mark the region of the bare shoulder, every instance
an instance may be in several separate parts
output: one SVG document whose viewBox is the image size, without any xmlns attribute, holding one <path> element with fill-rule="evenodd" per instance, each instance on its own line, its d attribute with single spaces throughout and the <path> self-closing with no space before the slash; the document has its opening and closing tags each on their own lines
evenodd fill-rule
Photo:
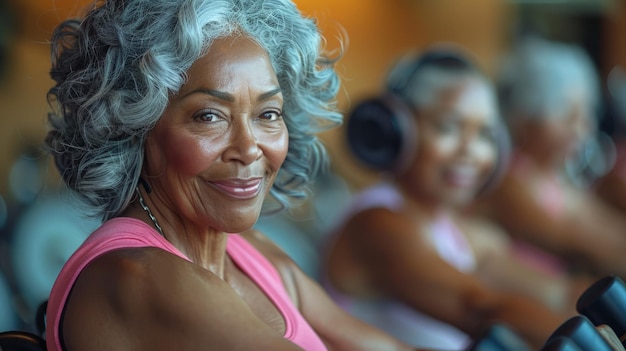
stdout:
<svg viewBox="0 0 626 351">
<path fill-rule="evenodd" d="M 397 211 L 381 207 L 368 209 L 357 213 L 350 217 L 343 228 L 340 231 L 342 236 L 348 236 L 363 243 L 377 243 L 381 242 L 389 243 L 393 243 L 395 238 L 401 239 L 407 236 L 414 236 L 420 233 L 421 223 L 419 216 L 414 215 L 410 215 L 403 211 Z"/>
<path fill-rule="evenodd" d="M 432 248 L 428 237 L 429 231 L 428 222 L 418 213 L 410 213 L 405 210 L 393 210 L 386 208 L 372 208 L 356 214 L 347 222 L 340 235 L 345 237 L 349 250 L 354 252 L 362 258 L 366 258 L 366 262 L 372 257 L 378 257 L 383 261 L 395 257 L 414 256 L 418 253 L 426 255 Z"/>
<path fill-rule="evenodd" d="M 194 271 L 196 267 L 180 258 L 156 248 L 125 248 L 109 252 L 93 260 L 80 274 L 74 286 L 68 302 L 68 310 L 77 302 L 87 302 L 97 304 L 104 303 L 112 305 L 115 311 L 123 311 L 127 308 L 138 307 L 132 299 L 141 296 L 145 297 L 139 300 L 143 303 L 151 303 L 150 298 L 157 298 L 155 294 L 164 282 L 174 279 L 185 281 L 187 275 L 182 271 Z M 126 307 L 118 304 L 131 303 Z M 206 279 L 211 280 L 211 275 L 206 275 Z"/>
<path fill-rule="evenodd" d="M 388 289 L 404 289 L 410 285 L 406 283 L 407 279 L 416 282 L 423 279 L 439 268 L 445 270 L 450 268 L 441 258 L 434 247 L 430 233 L 429 222 L 418 214 L 413 215 L 404 211 L 396 211 L 385 208 L 372 208 L 354 215 L 340 231 L 329 255 L 327 272 L 333 284 L 345 292 L 362 295 L 378 294 Z"/>
<path fill-rule="evenodd" d="M 257 318 L 224 280 L 200 266 L 157 248 L 131 248 L 112 251 L 96 259 L 83 270 L 75 284 L 67 303 L 63 326 L 63 337 L 69 349 L 116 350 L 192 349 L 198 345 L 219 345 L 225 349 L 247 344 L 254 345 L 254 338 L 265 342 L 282 344 L 281 338 L 274 338 L 270 329 Z M 235 335 L 240 328 L 254 330 L 249 339 Z M 221 323 L 214 323 L 217 317 Z"/>
<path fill-rule="evenodd" d="M 63 325 L 66 343 L 82 346 L 94 347 L 84 338 L 95 337 L 102 331 L 90 326 L 97 324 L 106 326 L 106 333 L 115 336 L 114 340 L 124 344 L 132 342 L 126 338 L 137 325 L 127 322 L 130 320 L 145 321 L 159 314 L 165 316 L 172 311 L 181 308 L 183 304 L 180 300 L 168 298 L 182 292 L 189 288 L 186 283 L 194 281 L 190 276 L 201 277 L 208 291 L 214 285 L 219 285 L 218 278 L 201 271 L 191 263 L 186 262 L 182 259 L 156 248 L 129 248 L 111 251 L 97 258 L 86 267 L 80 274 L 67 301 Z M 118 344 L 109 345 L 124 348 Z"/>
</svg>

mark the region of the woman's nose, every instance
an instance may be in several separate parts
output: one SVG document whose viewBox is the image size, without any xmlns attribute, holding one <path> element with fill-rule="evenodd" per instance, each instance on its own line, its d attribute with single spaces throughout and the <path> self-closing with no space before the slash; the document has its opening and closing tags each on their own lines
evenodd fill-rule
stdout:
<svg viewBox="0 0 626 351">
<path fill-rule="evenodd" d="M 590 119 L 592 118 L 587 115 L 581 115 L 575 122 L 573 125 L 574 131 L 574 135 L 579 139 L 584 139 L 590 134 L 591 134 L 592 129 Z"/>
<path fill-rule="evenodd" d="M 223 154 L 224 162 L 236 161 L 245 164 L 249 164 L 260 158 L 262 154 L 262 151 L 258 143 L 254 128 L 249 121 L 233 123 L 231 127 L 228 145 Z"/>
<path fill-rule="evenodd" d="M 484 140 L 484 138 L 479 135 L 469 135 L 461 138 L 459 145 L 459 152 L 464 158 L 476 160 L 482 159 L 490 157 L 495 148 L 491 142 Z"/>
</svg>

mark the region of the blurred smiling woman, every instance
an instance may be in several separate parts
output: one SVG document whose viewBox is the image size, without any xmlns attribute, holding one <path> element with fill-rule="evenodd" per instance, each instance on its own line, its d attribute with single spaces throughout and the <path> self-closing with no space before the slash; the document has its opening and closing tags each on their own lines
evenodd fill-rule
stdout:
<svg viewBox="0 0 626 351">
<path fill-rule="evenodd" d="M 506 246 L 492 226 L 476 223 L 463 215 L 463 211 L 477 196 L 495 183 L 506 164 L 507 138 L 500 120 L 495 93 L 491 83 L 469 59 L 464 50 L 453 45 L 441 44 L 429 48 L 419 55 L 411 55 L 398 62 L 389 74 L 384 93 L 357 106 L 348 118 L 348 141 L 355 155 L 366 165 L 381 171 L 383 180 L 358 192 L 333 233 L 325 262 L 326 286 L 338 303 L 353 315 L 379 327 L 413 346 L 461 350 L 480 338 L 494 323 L 509 325 L 534 348 L 539 348 L 564 317 L 551 310 L 537 299 L 499 289 L 488 283 L 482 273 L 493 265 L 500 266 L 508 260 Z"/>
</svg>

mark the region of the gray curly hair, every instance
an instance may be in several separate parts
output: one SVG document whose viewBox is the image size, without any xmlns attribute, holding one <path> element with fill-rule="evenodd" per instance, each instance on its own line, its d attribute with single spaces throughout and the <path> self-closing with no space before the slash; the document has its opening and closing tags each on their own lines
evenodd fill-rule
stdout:
<svg viewBox="0 0 626 351">
<path fill-rule="evenodd" d="M 509 54 L 504 56 L 498 82 L 500 91 L 502 107 L 505 117 L 510 118 L 535 118 L 560 117 L 566 114 L 570 106 L 568 102 L 568 94 L 573 87 L 583 90 L 589 110 L 585 112 L 595 121 L 600 101 L 600 81 L 593 62 L 584 49 L 576 45 L 563 42 L 551 41 L 537 37 L 522 38 L 518 45 Z"/>
<path fill-rule="evenodd" d="M 118 215 L 128 204 L 138 183 L 143 161 L 143 152 L 146 135 L 160 118 L 172 94 L 176 94 L 186 79 L 186 70 L 204 54 L 215 39 L 234 34 L 246 35 L 255 40 L 268 52 L 284 96 L 284 115 L 289 134 L 289 152 L 270 193 L 281 209 L 288 208 L 294 200 L 306 198 L 309 183 L 316 174 L 328 165 L 326 153 L 316 134 L 341 123 L 342 115 L 337 111 L 335 99 L 339 89 L 339 78 L 333 67 L 340 54 L 333 58 L 322 51 L 323 40 L 314 20 L 303 16 L 292 2 L 288 0 L 106 0 L 95 3 L 82 20 L 70 19 L 60 24 L 52 34 L 52 63 L 51 76 L 56 83 L 48 92 L 48 101 L 52 109 L 49 116 L 51 128 L 45 140 L 64 182 L 84 203 L 89 214 L 106 220 Z"/>
</svg>

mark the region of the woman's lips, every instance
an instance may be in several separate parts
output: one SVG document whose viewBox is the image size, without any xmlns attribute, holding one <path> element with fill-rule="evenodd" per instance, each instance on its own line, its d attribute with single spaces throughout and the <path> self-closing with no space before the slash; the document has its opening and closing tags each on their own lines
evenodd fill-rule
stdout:
<svg viewBox="0 0 626 351">
<path fill-rule="evenodd" d="M 467 167 L 457 167 L 447 171 L 444 176 L 447 183 L 452 186 L 456 188 L 471 188 L 476 186 L 478 179 L 479 174 L 475 168 Z"/>
<path fill-rule="evenodd" d="M 228 195 L 234 198 L 239 199 L 248 199 L 256 197 L 259 193 L 261 188 L 262 178 L 255 178 L 251 179 L 232 179 L 210 182 L 218 188 Z"/>
</svg>

